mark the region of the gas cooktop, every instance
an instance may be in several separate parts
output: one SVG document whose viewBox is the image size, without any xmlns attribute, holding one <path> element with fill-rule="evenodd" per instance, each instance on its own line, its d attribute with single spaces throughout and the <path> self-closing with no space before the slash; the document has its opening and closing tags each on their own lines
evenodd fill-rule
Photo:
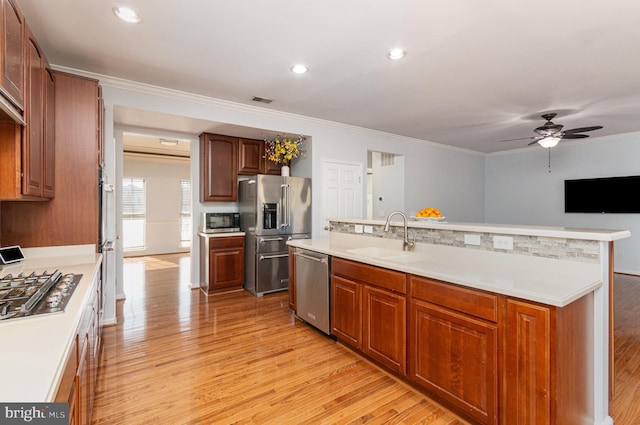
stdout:
<svg viewBox="0 0 640 425">
<path fill-rule="evenodd" d="M 82 274 L 63 274 L 57 270 L 52 273 L 45 271 L 41 273 L 34 272 L 28 275 L 21 273 L 16 276 L 8 274 L 0 279 L 0 321 L 10 319 L 45 314 L 63 312 L 75 289 L 82 278 Z"/>
</svg>

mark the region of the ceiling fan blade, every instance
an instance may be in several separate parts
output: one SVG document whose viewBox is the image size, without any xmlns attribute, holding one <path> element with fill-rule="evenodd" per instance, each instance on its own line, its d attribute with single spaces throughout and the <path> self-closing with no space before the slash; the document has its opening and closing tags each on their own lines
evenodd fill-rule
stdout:
<svg viewBox="0 0 640 425">
<path fill-rule="evenodd" d="M 537 137 L 536 140 L 533 141 L 527 144 L 527 146 L 530 146 L 535 144 L 538 143 L 539 139 Z"/>
<path fill-rule="evenodd" d="M 588 127 L 576 128 L 563 131 L 564 134 L 571 134 L 580 133 L 597 130 L 604 128 L 601 126 L 590 126 L 592 127 Z"/>
<path fill-rule="evenodd" d="M 562 136 L 562 139 L 577 139 L 588 138 L 589 136 L 590 135 L 578 134 L 566 134 Z"/>
<path fill-rule="evenodd" d="M 523 140 L 528 140 L 535 139 L 538 137 L 523 137 L 525 138 L 510 139 L 497 141 L 500 142 L 507 142 Z"/>
</svg>

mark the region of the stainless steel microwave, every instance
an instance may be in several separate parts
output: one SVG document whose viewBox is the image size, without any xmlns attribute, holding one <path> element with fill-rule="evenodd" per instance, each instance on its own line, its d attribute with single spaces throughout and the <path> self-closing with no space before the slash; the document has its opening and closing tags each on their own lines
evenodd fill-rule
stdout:
<svg viewBox="0 0 640 425">
<path fill-rule="evenodd" d="M 205 233 L 213 233 L 236 232 L 240 231 L 240 214 L 236 212 L 230 213 L 218 213 L 206 212 L 202 214 L 202 223 L 201 230 Z"/>
</svg>

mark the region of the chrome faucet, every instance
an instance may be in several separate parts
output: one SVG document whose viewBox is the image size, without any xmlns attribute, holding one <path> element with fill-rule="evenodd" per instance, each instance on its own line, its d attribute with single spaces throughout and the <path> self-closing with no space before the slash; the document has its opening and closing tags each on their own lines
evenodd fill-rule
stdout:
<svg viewBox="0 0 640 425">
<path fill-rule="evenodd" d="M 408 234 L 408 221 L 407 217 L 403 212 L 399 211 L 392 211 L 388 216 L 384 228 L 384 232 L 388 232 L 390 227 L 390 221 L 392 216 L 398 214 L 403 218 L 404 224 L 404 234 L 403 251 L 412 251 L 415 246 L 415 241 L 409 241 Z"/>
</svg>

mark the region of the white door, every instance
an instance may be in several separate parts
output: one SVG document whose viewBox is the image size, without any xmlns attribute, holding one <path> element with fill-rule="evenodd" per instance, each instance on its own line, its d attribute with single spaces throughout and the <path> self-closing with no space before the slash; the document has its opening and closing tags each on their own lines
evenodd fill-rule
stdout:
<svg viewBox="0 0 640 425">
<path fill-rule="evenodd" d="M 362 218 L 363 200 L 363 167 L 362 163 L 357 163 L 325 159 L 322 162 L 322 180 L 323 184 L 322 207 L 322 213 L 323 227 L 328 228 L 330 218 Z"/>
</svg>

